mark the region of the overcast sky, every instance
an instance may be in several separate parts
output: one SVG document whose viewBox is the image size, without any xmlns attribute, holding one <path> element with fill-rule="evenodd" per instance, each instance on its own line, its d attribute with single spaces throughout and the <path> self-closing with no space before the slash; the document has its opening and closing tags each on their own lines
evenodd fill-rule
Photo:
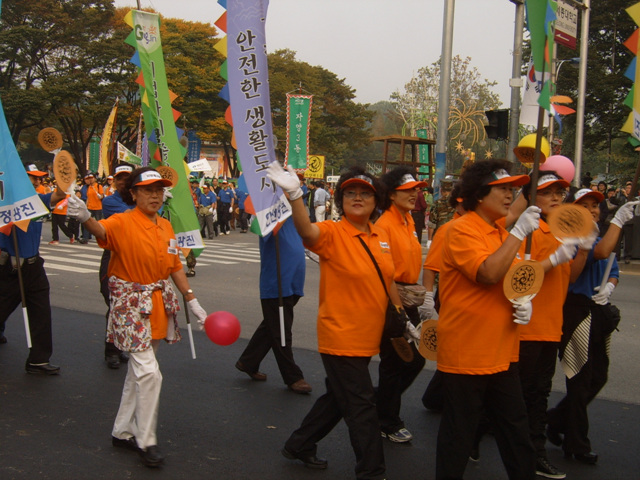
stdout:
<svg viewBox="0 0 640 480">
<path fill-rule="evenodd" d="M 363 103 L 374 103 L 381 100 L 387 100 L 394 91 L 401 90 L 418 69 L 436 62 L 441 54 L 442 42 L 444 0 L 270 0 L 267 18 L 267 46 L 269 53 L 285 47 L 297 52 L 296 59 L 330 70 L 356 90 L 356 100 Z M 493 90 L 499 94 L 504 106 L 508 106 L 510 97 L 509 81 L 512 65 L 515 7 L 509 0 L 455 0 L 453 55 L 471 56 L 473 66 L 477 67 L 482 77 L 499 83 Z M 213 23 L 224 11 L 215 0 L 140 0 L 141 8 L 152 7 L 164 16 Z M 136 7 L 136 0 L 115 0 L 116 6 Z"/>
</svg>

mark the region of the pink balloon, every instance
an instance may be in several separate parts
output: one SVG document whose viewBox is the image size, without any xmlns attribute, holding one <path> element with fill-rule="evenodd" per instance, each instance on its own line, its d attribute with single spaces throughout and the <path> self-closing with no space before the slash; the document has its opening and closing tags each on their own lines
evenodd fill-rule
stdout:
<svg viewBox="0 0 640 480">
<path fill-rule="evenodd" d="M 540 171 L 555 171 L 565 180 L 570 183 L 573 179 L 575 174 L 575 167 L 571 159 L 561 155 L 548 156 L 544 163 L 540 165 Z"/>
<path fill-rule="evenodd" d="M 241 331 L 240 323 L 236 316 L 229 312 L 225 311 L 218 311 L 208 315 L 205 321 L 205 331 L 209 339 L 213 342 L 219 345 L 224 346 L 230 345 L 238 339 Z"/>
</svg>

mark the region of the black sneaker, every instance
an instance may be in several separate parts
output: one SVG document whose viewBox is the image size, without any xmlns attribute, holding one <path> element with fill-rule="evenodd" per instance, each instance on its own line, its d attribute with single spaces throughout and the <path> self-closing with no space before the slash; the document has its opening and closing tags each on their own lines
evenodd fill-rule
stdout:
<svg viewBox="0 0 640 480">
<path fill-rule="evenodd" d="M 536 475 L 552 479 L 562 479 L 566 478 L 566 473 L 559 471 L 556 467 L 549 463 L 547 459 L 543 457 L 538 457 L 536 464 Z"/>
</svg>

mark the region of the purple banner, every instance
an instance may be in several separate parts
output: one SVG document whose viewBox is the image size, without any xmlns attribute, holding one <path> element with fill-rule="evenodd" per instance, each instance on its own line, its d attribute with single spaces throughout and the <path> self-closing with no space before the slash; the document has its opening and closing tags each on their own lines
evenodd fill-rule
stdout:
<svg viewBox="0 0 640 480">
<path fill-rule="evenodd" d="M 255 209 L 262 236 L 268 235 L 278 223 L 291 215 L 290 206 L 281 189 L 271 182 L 266 175 L 267 165 L 276 160 L 273 140 L 266 49 L 265 24 L 269 0 L 235 0 L 227 4 L 227 32 L 228 78 L 234 133 L 238 152 L 249 195 Z"/>
</svg>

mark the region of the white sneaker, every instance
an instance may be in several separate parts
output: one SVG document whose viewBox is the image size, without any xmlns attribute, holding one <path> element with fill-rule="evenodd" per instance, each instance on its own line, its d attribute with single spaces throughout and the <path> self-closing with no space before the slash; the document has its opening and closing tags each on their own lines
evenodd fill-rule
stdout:
<svg viewBox="0 0 640 480">
<path fill-rule="evenodd" d="M 405 443 L 410 441 L 413 439 L 413 435 L 405 428 L 402 428 L 397 431 L 393 433 L 389 433 L 381 432 L 382 438 L 387 438 L 391 441 L 397 443 Z"/>
</svg>

